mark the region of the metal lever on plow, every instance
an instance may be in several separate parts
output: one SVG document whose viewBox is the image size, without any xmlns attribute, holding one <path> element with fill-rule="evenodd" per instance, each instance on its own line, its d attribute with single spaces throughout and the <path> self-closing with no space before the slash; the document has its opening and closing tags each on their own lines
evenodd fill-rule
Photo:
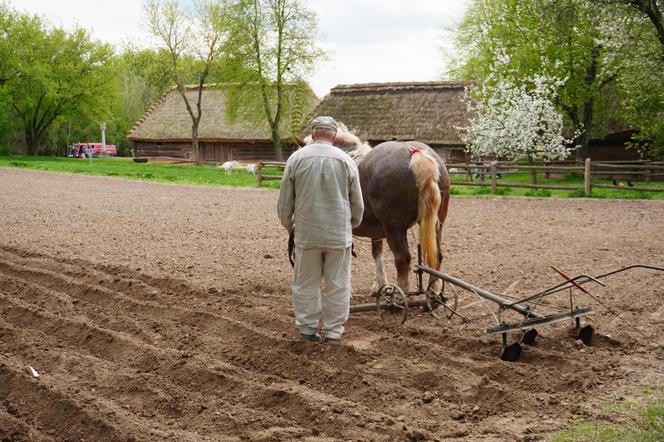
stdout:
<svg viewBox="0 0 664 442">
<path fill-rule="evenodd" d="M 586 275 L 578 275 L 573 277 L 562 283 L 553 286 L 515 302 L 527 302 L 541 296 L 548 296 L 567 289 L 573 286 L 573 282 L 576 282 L 579 286 L 587 283 L 591 281 L 595 282 L 602 286 L 606 285 L 600 280 L 609 276 L 638 268 L 657 271 L 664 272 L 664 268 L 640 264 L 635 264 L 624 267 L 602 274 L 594 276 Z"/>
</svg>

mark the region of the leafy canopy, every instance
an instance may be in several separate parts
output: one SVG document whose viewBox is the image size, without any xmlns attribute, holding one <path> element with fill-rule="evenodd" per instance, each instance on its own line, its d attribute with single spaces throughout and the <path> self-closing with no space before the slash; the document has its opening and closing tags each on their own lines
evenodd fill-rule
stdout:
<svg viewBox="0 0 664 442">
<path fill-rule="evenodd" d="M 236 4 L 231 48 L 227 67 L 231 77 L 239 86 L 233 95 L 232 116 L 239 116 L 248 121 L 264 121 L 269 125 L 277 158 L 281 158 L 281 140 L 298 131 L 304 117 L 303 112 L 307 99 L 309 88 L 303 79 L 314 70 L 317 63 L 324 58 L 324 53 L 314 44 L 317 33 L 317 16 L 298 0 L 239 0 Z M 288 113 L 291 121 L 283 120 Z"/>
<path fill-rule="evenodd" d="M 554 103 L 564 114 L 568 124 L 577 134 L 576 141 L 584 150 L 591 136 L 602 137 L 609 124 L 628 125 L 636 130 L 640 148 L 654 156 L 661 155 L 664 136 L 662 112 L 664 108 L 662 51 L 656 30 L 648 18 L 636 8 L 620 2 L 589 0 L 476 0 L 471 3 L 459 28 L 456 42 L 460 56 L 455 62 L 452 74 L 457 77 L 477 80 L 489 87 L 488 81 L 508 80 L 517 85 L 525 84 L 535 76 L 544 74 L 567 80 L 558 88 Z M 496 65 L 498 49 L 503 49 L 509 57 L 509 64 L 490 80 L 491 71 Z"/>
<path fill-rule="evenodd" d="M 114 92 L 111 86 L 114 73 L 112 66 L 113 51 L 110 46 L 93 40 L 86 30 L 78 27 L 71 31 L 49 26 L 38 17 L 20 13 L 11 9 L 5 4 L 0 4 L 0 50 L 2 57 L 0 72 L 2 94 L 11 104 L 11 111 L 16 115 L 28 149 L 28 153 L 36 153 L 54 123 L 63 119 L 76 119 L 85 121 L 96 126 L 98 121 L 109 114 L 109 103 Z"/>
</svg>

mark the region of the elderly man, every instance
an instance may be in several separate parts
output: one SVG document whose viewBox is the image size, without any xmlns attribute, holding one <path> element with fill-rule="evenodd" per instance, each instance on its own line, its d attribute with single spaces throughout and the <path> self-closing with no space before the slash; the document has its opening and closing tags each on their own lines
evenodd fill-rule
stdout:
<svg viewBox="0 0 664 442">
<path fill-rule="evenodd" d="M 364 208 L 357 166 L 348 155 L 332 145 L 336 138 L 337 124 L 331 116 L 320 116 L 311 121 L 310 126 L 314 143 L 294 153 L 288 160 L 282 180 L 278 205 L 278 212 L 281 223 L 290 233 L 294 232 L 295 250 L 295 262 L 292 294 L 295 321 L 303 340 L 316 342 L 321 340 L 319 329 L 326 340 L 340 340 L 348 317 L 350 298 L 352 229 L 360 224 Z M 325 282 L 325 290 L 321 297 L 320 287 L 322 278 Z"/>
</svg>

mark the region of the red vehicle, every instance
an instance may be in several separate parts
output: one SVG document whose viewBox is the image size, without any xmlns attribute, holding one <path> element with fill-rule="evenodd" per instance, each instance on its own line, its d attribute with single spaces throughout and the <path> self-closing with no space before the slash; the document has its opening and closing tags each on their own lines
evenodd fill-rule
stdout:
<svg viewBox="0 0 664 442">
<path fill-rule="evenodd" d="M 115 145 L 110 145 L 108 144 L 102 147 L 102 143 L 74 143 L 70 148 L 68 156 L 71 157 L 78 157 L 82 158 L 86 157 L 115 156 L 117 155 L 117 149 Z"/>
</svg>

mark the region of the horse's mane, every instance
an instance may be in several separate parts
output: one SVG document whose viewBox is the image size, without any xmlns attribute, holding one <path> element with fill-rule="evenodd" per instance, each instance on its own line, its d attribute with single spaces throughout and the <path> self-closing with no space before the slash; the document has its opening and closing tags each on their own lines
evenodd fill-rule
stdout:
<svg viewBox="0 0 664 442">
<path fill-rule="evenodd" d="M 337 133 L 335 145 L 343 150 L 347 153 L 357 162 L 358 162 L 367 154 L 371 151 L 372 147 L 366 142 L 362 142 L 359 137 L 350 131 L 345 124 L 338 122 Z M 306 145 L 313 143 L 312 135 L 308 135 L 304 140 Z"/>
</svg>

